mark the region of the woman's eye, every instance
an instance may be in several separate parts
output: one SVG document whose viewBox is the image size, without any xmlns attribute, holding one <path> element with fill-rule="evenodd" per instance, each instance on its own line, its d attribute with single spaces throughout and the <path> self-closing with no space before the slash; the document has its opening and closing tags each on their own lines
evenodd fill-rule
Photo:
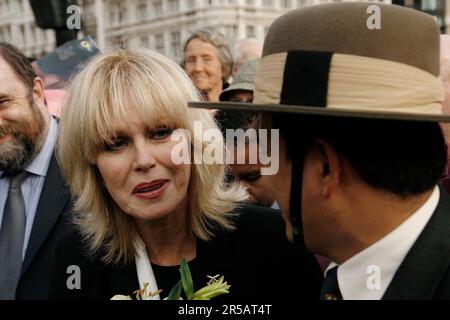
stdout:
<svg viewBox="0 0 450 320">
<path fill-rule="evenodd" d="M 121 138 L 116 138 L 118 139 L 113 139 L 111 143 L 107 143 L 105 147 L 105 150 L 110 151 L 117 151 L 122 149 L 127 145 L 127 141 L 126 140 Z"/>
<path fill-rule="evenodd" d="M 166 138 L 171 135 L 172 131 L 173 131 L 171 128 L 167 127 L 162 127 L 155 130 L 152 130 L 150 134 L 151 138 L 154 139 L 161 140 Z"/>
</svg>

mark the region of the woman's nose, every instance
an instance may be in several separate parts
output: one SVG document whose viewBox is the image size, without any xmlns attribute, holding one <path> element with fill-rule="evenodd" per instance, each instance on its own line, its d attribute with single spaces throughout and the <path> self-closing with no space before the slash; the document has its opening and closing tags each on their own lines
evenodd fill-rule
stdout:
<svg viewBox="0 0 450 320">
<path fill-rule="evenodd" d="M 199 59 L 195 61 L 194 64 L 194 71 L 202 71 L 204 66 L 202 61 L 200 60 L 202 59 Z"/>
<path fill-rule="evenodd" d="M 156 162 L 156 159 L 152 151 L 152 147 L 149 143 L 141 142 L 135 144 L 135 158 L 136 170 L 147 170 L 155 166 Z"/>
</svg>

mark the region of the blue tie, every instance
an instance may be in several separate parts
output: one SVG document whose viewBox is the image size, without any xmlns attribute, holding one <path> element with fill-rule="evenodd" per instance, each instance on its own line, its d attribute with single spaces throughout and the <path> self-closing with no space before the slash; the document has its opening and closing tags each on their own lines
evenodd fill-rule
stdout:
<svg viewBox="0 0 450 320">
<path fill-rule="evenodd" d="M 337 276 L 337 272 L 338 266 L 335 266 L 327 271 L 327 273 L 322 286 L 321 293 L 321 297 L 320 295 L 321 300 L 341 300 L 342 296 L 339 288 Z"/>
</svg>

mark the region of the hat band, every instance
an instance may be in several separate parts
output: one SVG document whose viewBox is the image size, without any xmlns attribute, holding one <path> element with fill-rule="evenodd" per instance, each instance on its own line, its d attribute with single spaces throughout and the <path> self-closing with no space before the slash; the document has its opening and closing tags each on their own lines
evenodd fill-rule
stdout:
<svg viewBox="0 0 450 320">
<path fill-rule="evenodd" d="M 266 56 L 262 59 L 255 84 L 254 103 L 261 104 L 281 104 L 317 107 L 323 107 L 328 109 L 388 112 L 416 112 L 430 114 L 442 114 L 442 103 L 444 98 L 441 80 L 426 71 L 409 65 L 382 59 L 354 55 L 309 51 L 291 51 Z"/>
</svg>

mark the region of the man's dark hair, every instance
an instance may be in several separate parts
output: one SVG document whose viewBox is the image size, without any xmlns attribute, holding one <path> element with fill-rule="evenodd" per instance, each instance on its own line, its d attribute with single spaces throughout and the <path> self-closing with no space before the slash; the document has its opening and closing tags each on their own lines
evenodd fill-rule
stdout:
<svg viewBox="0 0 450 320">
<path fill-rule="evenodd" d="M 255 129 L 259 129 L 259 124 L 261 117 L 261 113 L 257 112 L 249 111 L 244 111 L 232 110 L 226 111 L 222 110 L 218 110 L 215 114 L 215 118 L 218 123 L 224 137 L 226 136 L 226 129 L 231 129 L 235 130 L 240 129 L 246 130 L 251 128 Z"/>
<path fill-rule="evenodd" d="M 311 145 L 315 139 L 323 139 L 332 145 L 340 155 L 346 158 L 362 179 L 372 187 L 406 197 L 423 193 L 432 189 L 439 181 L 443 175 L 447 160 L 446 144 L 439 123 L 412 121 L 388 120 L 313 116 L 302 116 L 282 114 L 274 114 L 273 119 L 274 128 L 280 128 L 280 134 L 285 138 L 287 146 L 287 156 L 293 159 L 299 159 Z"/>
<path fill-rule="evenodd" d="M 31 92 L 34 86 L 33 82 L 36 76 L 36 74 L 27 57 L 18 49 L 11 44 L 0 41 L 0 56 L 10 65 L 13 70 L 17 75 L 23 82 L 27 88 Z"/>
</svg>

